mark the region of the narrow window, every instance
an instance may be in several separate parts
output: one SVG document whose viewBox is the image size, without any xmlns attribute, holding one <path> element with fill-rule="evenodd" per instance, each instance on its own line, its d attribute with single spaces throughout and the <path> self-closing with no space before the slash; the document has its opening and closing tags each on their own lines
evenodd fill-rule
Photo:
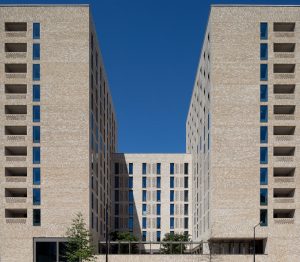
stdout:
<svg viewBox="0 0 300 262">
<path fill-rule="evenodd" d="M 41 224 L 41 210 L 39 209 L 33 209 L 33 226 L 40 226 Z"/>
<path fill-rule="evenodd" d="M 162 241 L 161 240 L 161 231 L 157 231 L 156 236 L 157 243 L 158 242 Z"/>
<path fill-rule="evenodd" d="M 268 226 L 268 214 L 267 209 L 263 209 L 261 210 L 260 211 L 260 218 L 261 226 Z"/>
<path fill-rule="evenodd" d="M 161 214 L 161 204 L 157 204 L 156 207 L 156 213 L 159 217 Z"/>
<path fill-rule="evenodd" d="M 144 204 L 142 206 L 142 215 L 145 215 L 143 216 L 147 215 L 147 206 L 148 205 Z"/>
<path fill-rule="evenodd" d="M 268 39 L 268 24 L 266 22 L 262 22 L 261 24 L 260 22 L 260 39 L 264 40 Z"/>
<path fill-rule="evenodd" d="M 188 204 L 184 204 L 184 215 L 188 215 Z"/>
<path fill-rule="evenodd" d="M 170 204 L 170 215 L 174 215 L 174 204 Z"/>
<path fill-rule="evenodd" d="M 119 177 L 117 176 L 115 176 L 115 188 L 119 188 Z"/>
<path fill-rule="evenodd" d="M 161 163 L 157 163 L 156 168 L 157 166 L 157 174 L 160 175 L 161 173 Z"/>
<path fill-rule="evenodd" d="M 115 190 L 115 201 L 119 201 L 119 190 Z"/>
<path fill-rule="evenodd" d="M 39 102 L 40 100 L 40 85 L 33 85 L 33 101 L 35 102 Z"/>
<path fill-rule="evenodd" d="M 268 203 L 268 189 L 264 188 L 263 188 L 261 189 L 260 190 L 260 205 L 267 205 Z"/>
<path fill-rule="evenodd" d="M 147 170 L 147 167 L 146 163 L 142 163 L 142 174 L 146 174 Z"/>
<path fill-rule="evenodd" d="M 170 188 L 174 188 L 174 177 L 170 177 Z"/>
<path fill-rule="evenodd" d="M 133 197 L 134 199 L 133 194 L 133 190 L 129 190 L 128 194 L 129 192 L 129 197 L 128 197 L 130 202 L 133 202 Z"/>
<path fill-rule="evenodd" d="M 33 188 L 33 205 L 40 205 L 41 203 L 41 193 L 40 188 Z"/>
<path fill-rule="evenodd" d="M 133 174 L 133 163 L 129 163 L 129 174 Z"/>
<path fill-rule="evenodd" d="M 128 185 L 129 189 L 132 189 L 133 187 L 133 177 L 129 177 L 128 181 Z"/>
<path fill-rule="evenodd" d="M 115 215 L 118 216 L 119 214 L 119 204 L 115 204 Z"/>
<path fill-rule="evenodd" d="M 159 190 L 157 190 L 157 201 L 161 201 L 161 191 Z"/>
<path fill-rule="evenodd" d="M 161 177 L 157 177 L 156 180 L 156 184 L 157 188 L 161 188 Z"/>
<path fill-rule="evenodd" d="M 33 23 L 33 39 L 40 39 L 40 23 Z"/>
<path fill-rule="evenodd" d="M 115 163 L 115 174 L 119 174 L 119 163 Z"/>
<path fill-rule="evenodd" d="M 267 164 L 268 162 L 268 148 L 266 147 L 261 147 L 260 150 L 260 163 L 263 164 Z"/>
<path fill-rule="evenodd" d="M 260 101 L 263 102 L 267 102 L 268 100 L 268 86 L 266 85 L 260 85 Z"/>
<path fill-rule="evenodd" d="M 142 201 L 145 202 L 147 201 L 147 192 L 148 191 L 144 190 L 142 192 Z"/>
<path fill-rule="evenodd" d="M 158 217 L 156 223 L 157 221 L 156 226 L 156 228 L 159 229 L 161 228 L 161 219 L 162 218 Z"/>
<path fill-rule="evenodd" d="M 129 216 L 133 216 L 133 204 L 129 204 L 128 210 L 129 214 Z"/>
<path fill-rule="evenodd" d="M 142 228 L 145 229 L 147 228 L 147 221 L 146 217 L 143 217 L 142 220 Z"/>
<path fill-rule="evenodd" d="M 174 174 L 174 163 L 170 163 L 170 174 Z"/>
<path fill-rule="evenodd" d="M 170 201 L 173 202 L 174 200 L 174 190 L 171 190 L 170 193 Z"/>
<path fill-rule="evenodd" d="M 40 58 L 40 44 L 36 43 L 34 43 L 33 46 L 33 60 L 39 60 Z"/>
<path fill-rule="evenodd" d="M 263 81 L 267 81 L 268 79 L 268 64 L 260 64 L 260 80 Z"/>
<path fill-rule="evenodd" d="M 119 218 L 117 217 L 115 217 L 114 222 L 116 230 L 117 229 L 119 228 Z"/>
<path fill-rule="evenodd" d="M 268 122 L 268 106 L 266 105 L 261 105 L 260 108 L 260 122 Z"/>
<path fill-rule="evenodd" d="M 186 174 L 187 176 L 188 172 L 188 163 L 184 163 L 184 174 Z"/>
<path fill-rule="evenodd" d="M 142 177 L 142 188 L 146 188 L 147 186 L 147 178 L 146 177 Z"/>
<path fill-rule="evenodd" d="M 260 143 L 268 143 L 268 127 L 266 126 L 261 126 L 260 129 Z"/>
<path fill-rule="evenodd" d="M 268 58 L 268 44 L 264 43 L 261 43 L 260 46 L 260 59 L 263 60 L 267 60 Z"/>
<path fill-rule="evenodd" d="M 33 185 L 40 185 L 40 181 L 41 181 L 40 177 L 41 173 L 40 168 L 33 168 Z"/>
<path fill-rule="evenodd" d="M 188 217 L 185 217 L 184 220 L 184 229 L 188 229 L 188 219 L 189 221 Z"/>
<path fill-rule="evenodd" d="M 33 157 L 32 155 L 33 160 L 33 164 L 40 164 L 40 147 L 33 147 Z"/>
<path fill-rule="evenodd" d="M 40 79 L 40 64 L 33 64 L 32 77 L 34 81 L 39 81 Z"/>
<path fill-rule="evenodd" d="M 33 143 L 40 143 L 40 126 L 33 126 L 33 132 L 32 130 L 33 134 Z"/>
<path fill-rule="evenodd" d="M 40 106 L 36 105 L 33 105 L 33 113 L 32 111 L 33 117 L 33 122 L 40 122 Z"/>
<path fill-rule="evenodd" d="M 170 220 L 170 229 L 174 229 L 174 217 L 171 217 Z"/>
<path fill-rule="evenodd" d="M 260 184 L 263 185 L 267 185 L 268 183 L 268 169 L 266 168 L 260 168 Z"/>
<path fill-rule="evenodd" d="M 128 223 L 129 231 L 133 231 L 133 217 L 129 217 Z"/>
<path fill-rule="evenodd" d="M 184 188 L 188 188 L 188 177 L 184 177 Z"/>
<path fill-rule="evenodd" d="M 188 199 L 188 190 L 184 190 L 184 201 L 186 201 L 187 203 Z"/>
</svg>

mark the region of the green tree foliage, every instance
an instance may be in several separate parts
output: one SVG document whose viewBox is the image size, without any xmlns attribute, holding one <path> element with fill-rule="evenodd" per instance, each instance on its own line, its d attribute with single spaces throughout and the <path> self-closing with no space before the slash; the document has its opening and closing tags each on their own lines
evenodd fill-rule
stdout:
<svg viewBox="0 0 300 262">
<path fill-rule="evenodd" d="M 176 233 L 170 234 L 171 233 L 166 233 L 162 241 L 161 252 L 161 253 L 166 254 L 179 254 L 184 253 L 186 249 L 186 245 L 181 243 L 175 243 L 178 242 L 188 242 L 189 240 L 189 235 L 187 234 L 180 234 Z M 174 243 L 167 243 L 169 242 L 176 242 Z"/>
<path fill-rule="evenodd" d="M 115 244 L 111 245 L 113 252 L 118 253 L 118 252 L 122 254 L 128 254 L 129 252 L 129 243 L 127 242 L 138 242 L 138 240 L 136 236 L 129 232 L 112 232 L 110 235 L 112 241 L 126 242 L 126 245 L 125 243 Z M 132 243 L 130 246 L 131 247 L 130 252 L 132 254 L 138 253 L 138 248 L 136 243 Z"/>
<path fill-rule="evenodd" d="M 67 229 L 67 233 L 66 234 L 67 238 L 66 249 L 66 257 L 68 262 L 95 261 L 94 252 L 94 248 L 91 243 L 91 237 L 88 230 L 86 229 L 86 225 L 83 218 L 82 214 L 78 213 L 74 219 L 73 219 L 71 227 Z"/>
</svg>

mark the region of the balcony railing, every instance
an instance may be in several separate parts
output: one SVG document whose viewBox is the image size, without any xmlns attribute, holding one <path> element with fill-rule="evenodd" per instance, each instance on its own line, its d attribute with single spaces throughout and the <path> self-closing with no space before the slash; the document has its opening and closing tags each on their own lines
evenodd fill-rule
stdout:
<svg viewBox="0 0 300 262">
<path fill-rule="evenodd" d="M 280 198 L 279 196 L 278 198 L 274 198 L 274 203 L 293 203 L 295 202 L 294 198 L 284 197 Z"/>
<path fill-rule="evenodd" d="M 8 135 L 6 136 L 7 140 L 7 141 L 18 142 L 24 141 L 26 140 L 26 136 L 24 135 Z"/>
<path fill-rule="evenodd" d="M 24 156 L 6 156 L 6 161 L 11 162 L 17 162 L 26 161 L 26 158 L 28 157 Z"/>
<path fill-rule="evenodd" d="M 291 52 L 274 52 L 274 57 L 277 58 L 293 58 L 295 57 L 295 53 Z"/>
<path fill-rule="evenodd" d="M 294 160 L 294 156 L 273 156 L 274 160 L 274 161 L 279 162 L 293 162 Z"/>
<path fill-rule="evenodd" d="M 6 37 L 26 37 L 27 33 L 26 31 L 9 31 L 11 32 L 6 32 Z"/>
<path fill-rule="evenodd" d="M 295 77 L 295 73 L 274 73 L 274 79 L 294 79 Z"/>
<path fill-rule="evenodd" d="M 274 37 L 295 37 L 295 33 L 293 32 L 274 32 Z"/>
<path fill-rule="evenodd" d="M 6 218 L 6 223 L 13 224 L 26 224 L 26 222 L 27 218 Z"/>
<path fill-rule="evenodd" d="M 26 203 L 27 199 L 26 197 L 5 197 L 6 201 L 6 203 Z"/>
<path fill-rule="evenodd" d="M 287 142 L 294 141 L 295 139 L 294 135 L 274 135 L 274 140 L 278 142 Z"/>
<path fill-rule="evenodd" d="M 6 94 L 6 99 L 26 99 L 26 94 Z"/>
<path fill-rule="evenodd" d="M 6 78 L 15 79 L 21 79 L 26 78 L 26 73 L 5 73 Z"/>
<path fill-rule="evenodd" d="M 6 178 L 6 182 L 26 182 L 27 177 L 25 175 L 24 177 L 18 176 L 20 177 L 16 176 L 7 176 Z"/>
<path fill-rule="evenodd" d="M 6 120 L 15 121 L 22 120 L 26 120 L 26 116 L 28 115 L 24 114 L 6 114 Z"/>
<path fill-rule="evenodd" d="M 295 99 L 295 94 L 274 94 L 274 98 L 277 99 Z"/>
<path fill-rule="evenodd" d="M 295 178 L 293 177 L 274 177 L 274 182 L 277 183 L 291 183 L 295 182 Z"/>
<path fill-rule="evenodd" d="M 274 218 L 275 225 L 276 224 L 294 224 L 294 218 Z"/>
<path fill-rule="evenodd" d="M 5 55 L 6 58 L 10 58 L 14 59 L 19 58 L 25 58 L 27 57 L 27 53 L 25 52 L 6 52 Z"/>
<path fill-rule="evenodd" d="M 295 115 L 291 114 L 274 114 L 274 119 L 277 120 L 295 120 Z"/>
</svg>

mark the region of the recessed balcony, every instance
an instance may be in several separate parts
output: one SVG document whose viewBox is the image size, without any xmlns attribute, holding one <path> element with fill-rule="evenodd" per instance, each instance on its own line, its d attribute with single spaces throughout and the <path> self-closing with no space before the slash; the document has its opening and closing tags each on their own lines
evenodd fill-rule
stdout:
<svg viewBox="0 0 300 262">
<path fill-rule="evenodd" d="M 295 151 L 295 147 L 274 147 L 273 150 L 273 155 L 274 161 L 281 162 L 293 162 L 294 160 Z"/>
<path fill-rule="evenodd" d="M 26 203 L 27 197 L 27 188 L 5 188 L 5 195 L 6 203 Z"/>
<path fill-rule="evenodd" d="M 15 63 L 17 64 L 5 64 L 5 74 L 7 78 L 26 78 L 27 70 L 27 64 L 19 64 Z"/>
<path fill-rule="evenodd" d="M 292 224 L 294 223 L 294 219 L 295 209 L 275 209 L 273 210 L 273 214 L 274 222 L 277 224 Z"/>
<path fill-rule="evenodd" d="M 294 58 L 295 56 L 295 43 L 274 43 L 273 47 L 274 53 L 274 57 L 277 58 Z"/>
<path fill-rule="evenodd" d="M 295 130 L 295 126 L 274 126 L 273 129 L 274 140 L 277 142 L 287 142 L 294 141 L 295 137 L 294 136 Z"/>
<path fill-rule="evenodd" d="M 294 34 L 295 28 L 295 23 L 293 22 L 277 22 L 273 24 L 273 29 L 275 38 L 276 37 L 293 37 L 296 35 Z"/>
<path fill-rule="evenodd" d="M 25 43 L 5 43 L 5 54 L 6 58 L 13 58 L 11 59 L 18 58 L 26 58 L 27 54 L 27 44 Z"/>
<path fill-rule="evenodd" d="M 25 105 L 5 105 L 5 108 L 6 120 L 26 120 L 27 112 L 27 106 Z"/>
<path fill-rule="evenodd" d="M 277 79 L 291 79 L 295 78 L 295 64 L 274 64 L 273 67 L 274 78 Z"/>
<path fill-rule="evenodd" d="M 26 182 L 27 176 L 27 168 L 25 167 L 5 167 L 5 174 L 6 182 Z"/>
<path fill-rule="evenodd" d="M 291 183 L 295 182 L 295 176 L 294 178 L 295 171 L 295 167 L 275 167 L 273 170 L 274 182 L 277 183 Z"/>
<path fill-rule="evenodd" d="M 294 202 L 295 189 L 293 188 L 274 188 L 273 191 L 273 195 L 274 203 L 294 203 L 295 201 Z"/>
<path fill-rule="evenodd" d="M 26 161 L 27 155 L 27 147 L 21 146 L 7 146 L 6 145 L 5 150 L 6 161 Z"/>
<path fill-rule="evenodd" d="M 26 140 L 27 130 L 27 126 L 5 126 L 5 133 L 7 140 L 8 141 L 17 142 L 21 142 Z"/>
<path fill-rule="evenodd" d="M 294 84 L 288 85 L 290 84 L 285 85 L 279 84 L 277 84 L 273 86 L 274 98 L 277 99 L 295 99 L 295 86 Z"/>
<path fill-rule="evenodd" d="M 295 105 L 274 105 L 274 109 L 273 107 L 274 113 L 274 119 L 277 120 L 294 120 L 295 118 Z"/>
<path fill-rule="evenodd" d="M 25 84 L 5 84 L 5 95 L 7 100 L 16 99 L 26 99 L 27 89 L 27 85 Z"/>
<path fill-rule="evenodd" d="M 5 209 L 5 213 L 6 223 L 13 224 L 24 224 L 26 223 L 27 215 L 27 209 Z"/>
<path fill-rule="evenodd" d="M 27 31 L 27 23 L 25 22 L 6 22 L 5 25 L 5 29 L 6 37 L 26 37 Z"/>
</svg>

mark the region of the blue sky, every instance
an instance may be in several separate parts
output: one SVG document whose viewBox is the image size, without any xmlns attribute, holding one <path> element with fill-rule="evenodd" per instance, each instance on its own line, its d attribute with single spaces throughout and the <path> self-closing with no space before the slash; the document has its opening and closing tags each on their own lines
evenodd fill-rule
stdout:
<svg viewBox="0 0 300 262">
<path fill-rule="evenodd" d="M 296 4 L 300 4 L 299 0 L 295 1 L 284 0 L 278 1 L 218 1 L 194 0 L 122 0 L 66 1 L 20 1 L 0 1 L 2 3 L 91 3 L 92 9 L 105 65 L 116 110 L 119 128 L 119 151 L 134 153 L 163 153 L 167 152 L 174 153 L 185 151 L 185 123 L 203 38 L 209 13 L 209 7 L 211 3 L 226 3 Z"/>
</svg>

